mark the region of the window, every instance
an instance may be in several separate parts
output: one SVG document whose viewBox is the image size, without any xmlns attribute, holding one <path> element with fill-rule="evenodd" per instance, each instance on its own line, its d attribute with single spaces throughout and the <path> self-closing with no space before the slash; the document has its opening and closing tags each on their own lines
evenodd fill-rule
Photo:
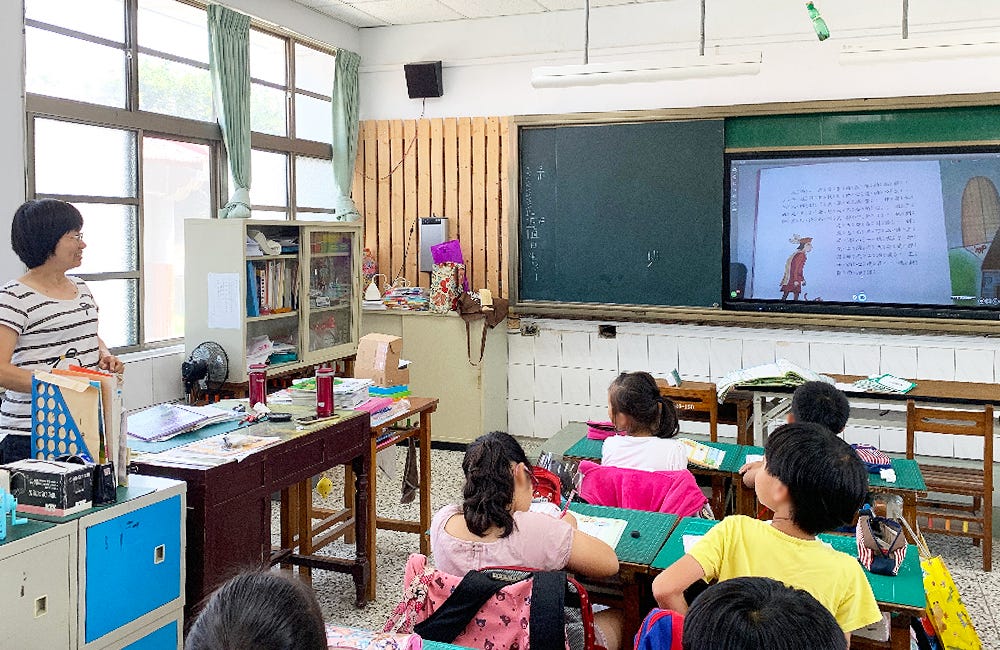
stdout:
<svg viewBox="0 0 1000 650">
<path fill-rule="evenodd" d="M 212 104 L 205 5 L 182 0 L 25 0 L 26 70 L 29 196 L 59 198 L 77 205 L 85 219 L 85 264 L 75 271 L 90 285 L 101 308 L 101 336 L 118 352 L 174 343 L 183 336 L 184 219 L 213 217 L 226 198 L 224 151 Z M 335 58 L 332 50 L 254 24 L 251 30 L 253 217 L 268 219 L 310 218 L 313 213 L 332 213 L 330 181 L 331 98 Z"/>
</svg>

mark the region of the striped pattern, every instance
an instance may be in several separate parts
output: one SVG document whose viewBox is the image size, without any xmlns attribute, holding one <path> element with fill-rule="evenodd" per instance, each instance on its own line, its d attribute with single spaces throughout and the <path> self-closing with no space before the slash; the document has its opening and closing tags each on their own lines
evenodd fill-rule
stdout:
<svg viewBox="0 0 1000 650">
<path fill-rule="evenodd" d="M 859 458 L 865 465 L 867 469 L 870 473 L 877 473 L 882 469 L 887 469 L 892 467 L 891 459 L 882 451 L 872 445 L 861 443 L 851 444 Z"/>
<path fill-rule="evenodd" d="M 50 370 L 55 366 L 64 367 L 73 364 L 89 367 L 96 367 L 99 357 L 97 328 L 98 324 L 98 309 L 92 293 L 83 281 L 77 278 L 70 278 L 77 284 L 77 297 L 65 300 L 50 298 L 15 280 L 8 283 L 0 290 L 0 324 L 16 332 L 19 336 L 11 358 L 12 365 L 28 370 Z M 7 390 L 0 405 L 0 432 L 30 434 L 31 414 L 30 394 Z"/>
<path fill-rule="evenodd" d="M 863 514 L 859 517 L 856 529 L 856 538 L 858 557 L 859 561 L 869 572 L 884 575 L 896 576 L 906 554 L 907 546 L 900 525 L 883 518 L 879 518 L 880 525 L 896 535 L 890 544 L 876 534 L 871 525 L 872 516 Z"/>
</svg>

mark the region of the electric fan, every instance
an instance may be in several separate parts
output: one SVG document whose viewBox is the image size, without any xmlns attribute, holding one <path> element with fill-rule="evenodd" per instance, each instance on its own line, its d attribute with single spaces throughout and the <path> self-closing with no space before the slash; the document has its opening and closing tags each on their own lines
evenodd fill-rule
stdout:
<svg viewBox="0 0 1000 650">
<path fill-rule="evenodd" d="M 210 341 L 199 343 L 191 353 L 187 361 L 182 363 L 181 371 L 186 393 L 197 402 L 202 391 L 210 394 L 219 390 L 228 378 L 228 357 L 220 344 Z"/>
</svg>

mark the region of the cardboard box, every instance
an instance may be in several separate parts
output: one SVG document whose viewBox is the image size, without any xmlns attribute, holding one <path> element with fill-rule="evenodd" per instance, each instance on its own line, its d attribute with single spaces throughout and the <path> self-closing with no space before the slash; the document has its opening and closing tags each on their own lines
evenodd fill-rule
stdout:
<svg viewBox="0 0 1000 650">
<path fill-rule="evenodd" d="M 40 515 L 61 516 L 69 515 L 92 507 L 92 483 L 94 466 L 60 461 L 25 459 L 2 466 L 9 474 L 11 493 L 18 501 L 17 512 Z"/>
<path fill-rule="evenodd" d="M 370 379 L 378 386 L 391 386 L 409 384 L 409 373 L 408 368 L 399 369 L 399 363 L 403 342 L 402 338 L 397 336 L 377 333 L 372 333 L 364 336 L 360 339 L 354 368 L 354 377 Z"/>
</svg>

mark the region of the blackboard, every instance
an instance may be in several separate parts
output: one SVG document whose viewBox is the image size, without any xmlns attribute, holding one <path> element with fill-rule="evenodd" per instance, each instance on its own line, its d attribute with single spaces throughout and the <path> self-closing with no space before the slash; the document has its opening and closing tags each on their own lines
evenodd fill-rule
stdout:
<svg viewBox="0 0 1000 650">
<path fill-rule="evenodd" d="M 518 302 L 543 301 L 632 305 L 710 307 L 720 303 L 722 276 L 724 144 L 722 119 L 519 127 Z"/>
</svg>

